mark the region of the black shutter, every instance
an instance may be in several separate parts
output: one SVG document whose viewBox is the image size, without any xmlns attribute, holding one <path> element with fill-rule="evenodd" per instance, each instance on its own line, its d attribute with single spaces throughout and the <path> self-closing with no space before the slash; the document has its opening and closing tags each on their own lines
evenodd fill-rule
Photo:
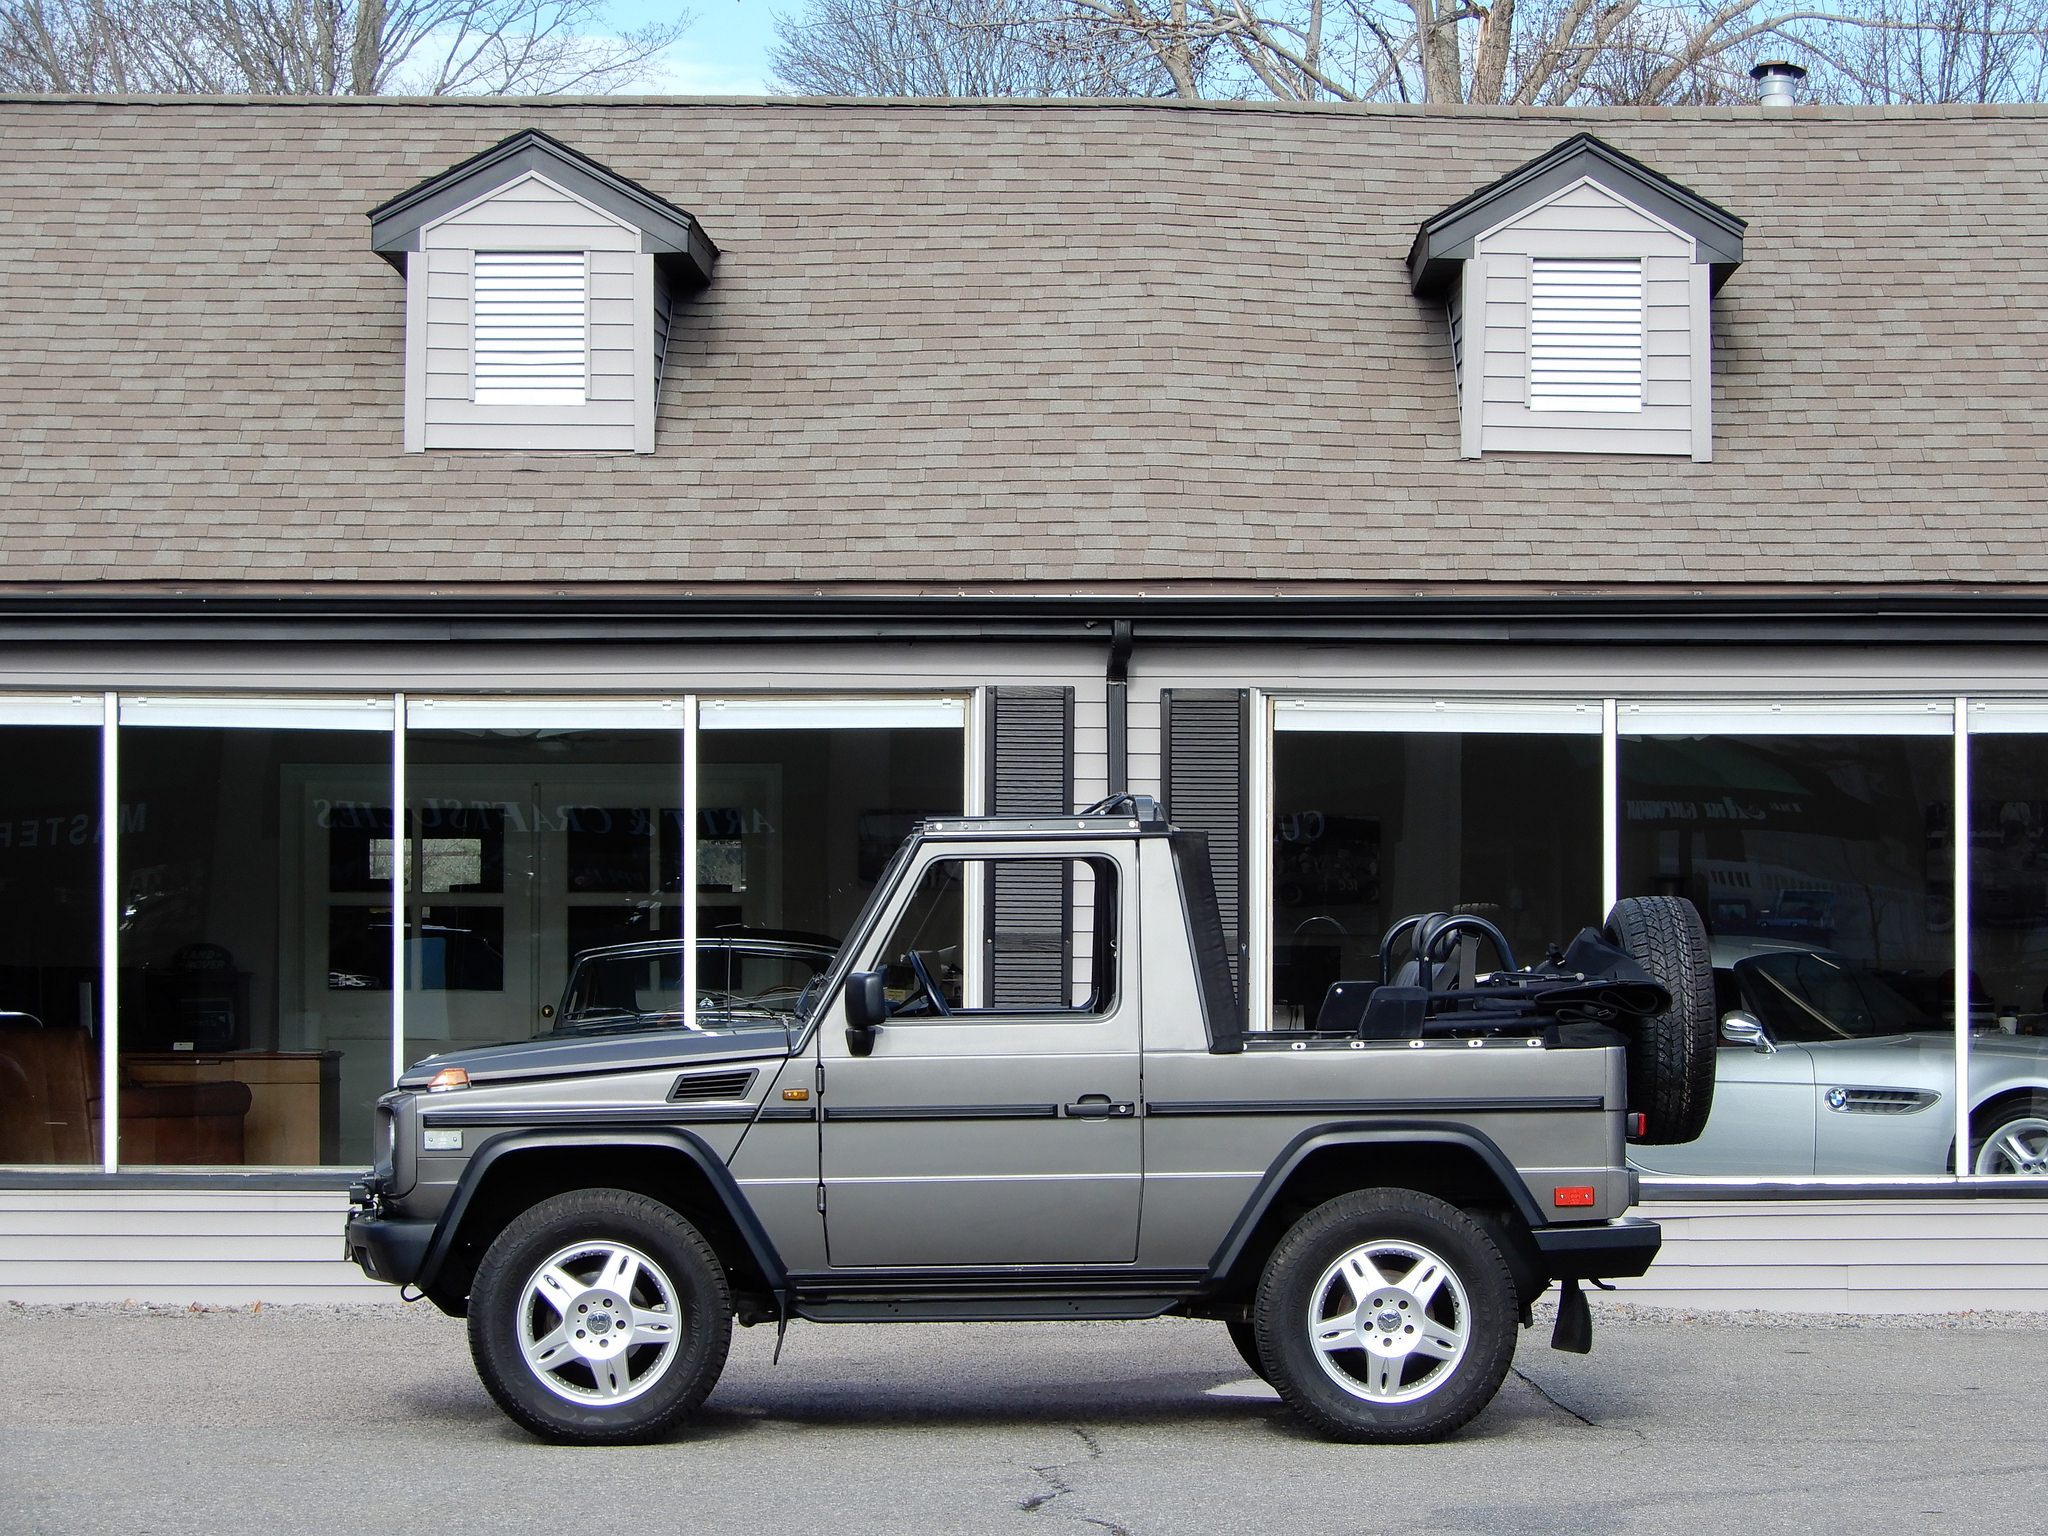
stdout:
<svg viewBox="0 0 2048 1536">
<path fill-rule="evenodd" d="M 1207 833 L 1213 881 L 1230 961 L 1232 984 L 1242 1005 L 1247 929 L 1244 910 L 1248 825 L 1249 692 L 1244 690 L 1171 689 L 1162 691 L 1162 788 L 1168 817 L 1177 827 Z"/>
<path fill-rule="evenodd" d="M 997 862 L 988 879 L 986 941 L 991 1006 L 1065 1008 L 1070 1000 L 1072 949 L 1068 932 L 1071 874 L 1066 861 Z M 1073 811 L 1073 689 L 1047 687 L 1016 687 L 993 689 L 988 805 L 992 815 L 1066 816 Z"/>
</svg>

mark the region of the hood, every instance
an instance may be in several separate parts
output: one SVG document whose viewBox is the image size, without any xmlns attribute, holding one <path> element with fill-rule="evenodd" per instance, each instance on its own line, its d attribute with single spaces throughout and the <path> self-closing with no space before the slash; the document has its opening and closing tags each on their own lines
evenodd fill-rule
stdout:
<svg viewBox="0 0 2048 1536">
<path fill-rule="evenodd" d="M 787 1056 L 791 1043 L 790 1031 L 781 1024 L 761 1024 L 725 1030 L 705 1031 L 665 1030 L 584 1037 L 545 1037 L 466 1049 L 426 1057 L 409 1068 L 398 1081 L 400 1089 L 423 1090 L 437 1073 L 449 1067 L 462 1067 L 473 1083 L 565 1075 L 623 1072 L 677 1064 L 697 1064 L 709 1061 Z"/>
</svg>

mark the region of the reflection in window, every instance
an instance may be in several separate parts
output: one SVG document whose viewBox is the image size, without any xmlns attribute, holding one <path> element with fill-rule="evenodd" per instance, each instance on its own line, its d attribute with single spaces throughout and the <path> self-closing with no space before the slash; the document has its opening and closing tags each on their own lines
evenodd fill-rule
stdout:
<svg viewBox="0 0 2048 1536">
<path fill-rule="evenodd" d="M 1699 908 L 1723 967 L 1746 955 L 1810 949 L 1862 963 L 1937 1015 L 1953 1011 L 1941 1000 L 1952 966 L 1951 743 L 1934 737 L 1624 737 L 1620 743 L 1621 892 L 1685 896 Z"/>
<path fill-rule="evenodd" d="M 1484 915 L 1501 927 L 1518 953 L 1535 959 L 1600 916 L 1600 759 L 1598 738 L 1580 735 L 1288 731 L 1274 737 L 1274 1027 L 1312 1028 L 1331 982 L 1376 974 L 1379 937 L 1399 917 L 1418 912 L 1455 909 Z"/>
<path fill-rule="evenodd" d="M 99 731 L 89 727 L 0 726 L 0 920 L 0 1164 L 87 1163 L 99 1160 L 100 1043 L 97 999 L 99 987 Z"/>
</svg>

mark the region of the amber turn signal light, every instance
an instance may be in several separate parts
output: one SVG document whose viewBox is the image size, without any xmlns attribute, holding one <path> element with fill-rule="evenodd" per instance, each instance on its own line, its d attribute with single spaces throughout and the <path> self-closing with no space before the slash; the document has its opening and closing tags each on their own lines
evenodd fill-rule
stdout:
<svg viewBox="0 0 2048 1536">
<path fill-rule="evenodd" d="M 432 1078 L 428 1086 L 429 1093 L 438 1093 L 467 1088 L 471 1085 L 466 1070 L 459 1067 L 449 1067 L 441 1070 Z"/>
<path fill-rule="evenodd" d="M 1572 1186 L 1568 1187 L 1555 1187 L 1554 1192 L 1554 1205 L 1559 1208 L 1582 1207 L 1592 1207 L 1595 1203 L 1595 1189 L 1590 1186 Z"/>
<path fill-rule="evenodd" d="M 786 1101 L 800 1102 L 809 1100 L 809 1090 L 805 1088 L 790 1088 L 782 1091 L 782 1098 Z"/>
</svg>

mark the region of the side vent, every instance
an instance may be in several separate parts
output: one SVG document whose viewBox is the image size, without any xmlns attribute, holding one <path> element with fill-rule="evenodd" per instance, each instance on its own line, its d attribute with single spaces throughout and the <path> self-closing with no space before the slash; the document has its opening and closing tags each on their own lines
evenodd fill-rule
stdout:
<svg viewBox="0 0 2048 1536">
<path fill-rule="evenodd" d="M 757 1074 L 756 1068 L 745 1070 L 682 1075 L 677 1078 L 668 1095 L 670 1103 L 688 1103 L 745 1099 Z"/>
</svg>

